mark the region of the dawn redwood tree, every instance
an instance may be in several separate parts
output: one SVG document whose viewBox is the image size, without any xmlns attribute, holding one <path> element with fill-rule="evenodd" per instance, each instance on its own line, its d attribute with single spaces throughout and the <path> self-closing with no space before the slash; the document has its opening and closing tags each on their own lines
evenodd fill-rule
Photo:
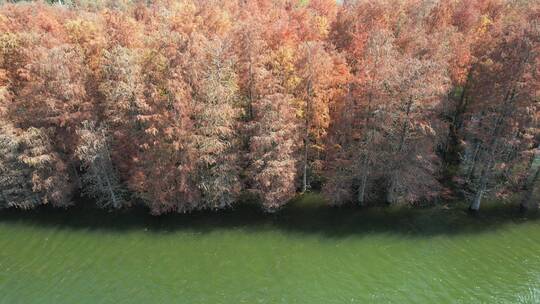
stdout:
<svg viewBox="0 0 540 304">
<path fill-rule="evenodd" d="M 65 21 L 65 30 L 68 42 L 81 50 L 83 63 L 87 70 L 87 80 L 85 83 L 87 97 L 91 98 L 94 107 L 99 107 L 99 102 L 102 98 L 99 90 L 101 66 L 103 55 L 105 51 L 107 42 L 104 26 L 100 17 L 92 15 L 86 15 Z M 97 109 L 93 110 L 98 117 L 102 114 L 102 110 Z M 102 119 L 102 116 L 96 119 Z"/>
<path fill-rule="evenodd" d="M 55 206 L 67 206 L 72 204 L 71 197 L 74 185 L 73 178 L 66 163 L 54 149 L 55 142 L 51 140 L 51 130 L 41 129 L 31 127 L 22 134 L 22 152 L 20 158 L 21 161 L 32 169 L 32 179 L 33 191 L 40 193 L 42 204 L 51 204 Z"/>
<path fill-rule="evenodd" d="M 31 167 L 26 165 L 20 158 L 21 154 L 20 149 L 22 145 L 22 140 L 19 131 L 9 124 L 5 124 L 0 127 L 0 207 L 15 207 L 25 209 L 29 209 L 41 204 L 41 200 L 39 194 L 33 191 L 32 178 L 32 171 Z"/>
<path fill-rule="evenodd" d="M 324 140 L 326 136 L 330 120 L 330 108 L 332 100 L 340 98 L 348 77 L 348 71 L 343 60 L 336 54 L 331 51 L 326 50 L 324 44 L 317 42 L 306 42 L 300 46 L 298 57 L 296 63 L 296 67 L 298 78 L 298 84 L 296 88 L 296 96 L 301 100 L 300 111 L 300 115 L 303 122 L 303 141 L 301 171 L 302 181 L 301 188 L 303 193 L 309 189 L 310 179 L 308 176 L 312 171 L 321 167 L 319 163 L 321 151 L 324 151 Z"/>
<path fill-rule="evenodd" d="M 11 124 L 4 124 L 0 129 L 0 177 L 0 202 L 7 207 L 14 207 L 26 209 L 33 208 L 41 204 L 49 204 L 63 207 L 71 205 L 70 196 L 72 192 L 72 183 L 65 163 L 54 150 L 49 134 L 51 130 L 41 129 L 31 127 L 26 130 L 15 129 Z"/>
<path fill-rule="evenodd" d="M 396 18 L 391 11 L 397 9 L 385 1 L 373 2 L 345 2 L 340 8 L 337 19 L 333 24 L 330 38 L 337 49 L 343 52 L 352 75 L 343 104 L 339 102 L 333 110 L 327 148 L 326 176 L 327 181 L 323 192 L 332 205 L 355 201 L 361 205 L 377 199 L 380 191 L 382 162 L 384 162 L 380 152 L 385 142 L 381 126 L 385 123 L 380 116 L 382 107 L 387 103 L 390 97 L 385 84 L 396 72 L 398 54 L 395 44 L 395 36 L 392 28 Z"/>
<path fill-rule="evenodd" d="M 381 159 L 377 159 L 377 146 L 380 146 L 381 135 L 380 128 L 376 125 L 375 116 L 386 96 L 386 92 L 384 86 L 385 80 L 384 78 L 396 72 L 392 70 L 393 59 L 398 55 L 393 48 L 392 43 L 392 39 L 383 32 L 375 32 L 371 36 L 365 48 L 366 52 L 363 58 L 359 60 L 359 65 L 362 66 L 358 76 L 358 88 L 354 87 L 359 96 L 357 102 L 356 109 L 362 111 L 359 116 L 361 120 L 360 123 L 362 131 L 361 139 L 358 145 L 353 145 L 355 150 L 359 152 L 359 166 L 354 166 L 360 173 L 357 200 L 358 204 L 363 205 L 366 199 L 366 193 L 368 189 L 369 176 L 373 164 L 380 163 Z"/>
<path fill-rule="evenodd" d="M 87 196 L 93 198 L 96 202 L 98 206 L 106 208 L 119 208 L 126 205 L 126 192 L 120 180 L 111 158 L 111 148 L 109 134 L 108 130 L 103 126 L 97 127 L 94 122 L 84 121 L 81 127 L 76 131 L 79 138 L 79 142 L 75 151 L 75 156 L 81 161 L 82 177 L 82 193 Z"/>
<path fill-rule="evenodd" d="M 279 73 L 272 69 L 272 52 L 262 38 L 263 29 L 254 18 L 247 18 L 239 33 L 238 64 L 240 68 L 241 91 L 246 100 L 244 119 L 246 123 L 244 134 L 244 139 L 247 144 L 247 152 L 244 158 L 246 169 L 246 190 L 255 194 L 260 200 L 263 207 L 269 211 L 277 209 L 293 198 L 296 192 L 296 186 L 298 155 L 299 126 L 296 116 L 294 97 L 286 93 L 286 89 L 279 85 Z"/>
<path fill-rule="evenodd" d="M 239 93 L 245 98 L 245 107 L 244 120 L 249 121 L 253 119 L 253 104 L 259 95 L 259 92 L 264 85 L 261 81 L 263 76 L 259 75 L 266 69 L 263 65 L 269 64 L 271 53 L 271 49 L 264 37 L 265 33 L 266 17 L 260 13 L 258 4 L 254 2 L 252 3 L 246 3 L 244 7 L 245 11 L 243 15 L 243 19 L 238 25 L 234 32 L 233 43 L 237 46 L 234 50 L 237 58 L 237 64 L 239 87 Z"/>
<path fill-rule="evenodd" d="M 530 119 L 531 115 L 538 116 L 537 93 L 539 88 L 538 77 L 538 45 L 540 32 L 535 24 L 532 22 L 523 24 L 512 23 L 504 25 L 499 29 L 495 28 L 493 48 L 479 63 L 474 76 L 474 105 L 472 117 L 468 127 L 468 148 L 465 155 L 465 165 L 466 175 L 472 194 L 470 209 L 474 211 L 479 210 L 482 199 L 487 193 L 493 190 L 500 190 L 508 171 L 503 169 L 511 164 L 512 158 L 507 157 L 515 154 L 521 145 L 520 141 L 524 139 L 521 135 L 530 123 L 538 123 L 534 119 Z"/>
<path fill-rule="evenodd" d="M 358 191 L 354 200 L 363 205 L 367 197 L 376 198 L 380 195 L 380 184 L 384 185 L 384 200 L 390 204 L 401 202 L 414 202 L 436 196 L 440 188 L 436 179 L 437 159 L 435 154 L 436 142 L 436 132 L 433 126 L 436 121 L 435 110 L 447 88 L 447 78 L 444 63 L 434 58 L 417 59 L 414 51 L 403 50 L 391 32 L 380 30 L 369 33 L 367 40 L 362 43 L 359 50 L 353 49 L 357 56 L 354 60 L 355 81 L 349 86 L 348 102 L 337 115 L 343 121 L 336 124 L 333 136 L 337 145 L 335 164 L 330 163 L 330 179 L 325 191 L 330 196 L 338 192 L 337 196 L 353 200 L 352 190 Z"/>
<path fill-rule="evenodd" d="M 463 186 L 455 176 L 459 168 L 464 148 L 465 126 L 468 122 L 472 100 L 471 96 L 472 90 L 473 74 L 479 59 L 491 48 L 491 32 L 489 28 L 495 23 L 499 22 L 501 3 L 496 1 L 461 1 L 456 3 L 442 2 L 432 12 L 430 23 L 430 33 L 440 33 L 445 36 L 448 41 L 448 70 L 453 89 L 443 101 L 441 112 L 448 124 L 448 131 L 446 136 L 442 138 L 442 157 L 444 162 L 445 178 L 451 182 L 458 181 L 457 187 Z"/>
<path fill-rule="evenodd" d="M 0 95 L 0 115 L 7 115 L 9 112 L 10 104 L 13 100 L 13 98 L 20 90 L 28 79 L 28 69 L 30 60 L 31 52 L 28 51 L 28 44 L 31 42 L 24 36 L 25 35 L 7 32 L 0 35 Z"/>
<path fill-rule="evenodd" d="M 103 55 L 101 67 L 101 77 L 99 89 L 104 98 L 102 102 L 102 107 L 104 110 L 104 116 L 106 121 L 113 125 L 127 123 L 133 126 L 137 126 L 137 115 L 146 109 L 147 106 L 142 95 L 143 88 L 141 70 L 139 59 L 136 51 L 123 47 L 116 47 L 109 51 L 105 51 Z"/>
<path fill-rule="evenodd" d="M 386 191 L 385 202 L 392 204 L 402 200 L 413 202 L 423 198 L 432 198 L 438 196 L 439 186 L 436 178 L 437 162 L 435 153 L 436 143 L 435 132 L 432 123 L 434 111 L 447 87 L 447 80 L 444 65 L 435 61 L 407 57 L 401 59 L 397 66 L 399 74 L 396 78 L 388 80 L 388 90 L 391 98 L 382 111 L 382 118 L 388 122 L 383 127 L 387 144 L 383 153 L 385 160 L 384 166 L 386 185 Z"/>
<path fill-rule="evenodd" d="M 142 126 L 138 119 L 138 115 L 147 108 L 142 93 L 143 89 L 141 73 L 137 55 L 134 51 L 123 47 L 118 47 L 109 51 L 105 51 L 103 55 L 100 75 L 99 91 L 103 98 L 99 105 L 102 110 L 103 120 L 111 133 L 111 156 L 119 171 L 120 177 L 128 182 L 129 188 L 136 189 L 132 180 L 137 177 L 138 146 L 143 134 Z"/>
<path fill-rule="evenodd" d="M 362 51 L 358 50 L 355 53 L 362 56 L 355 59 L 354 77 L 349 85 L 346 102 L 335 110 L 329 140 L 329 158 L 327 162 L 328 180 L 324 190 L 329 200 L 334 204 L 340 204 L 349 201 L 356 200 L 359 205 L 364 205 L 368 197 L 374 198 L 376 182 L 381 176 L 380 168 L 385 160 L 379 157 L 380 150 L 384 144 L 382 129 L 383 123 L 377 115 L 381 112 L 385 104 L 390 97 L 385 86 L 389 77 L 397 72 L 394 68 L 397 64 L 396 60 L 398 53 L 393 44 L 393 40 L 389 32 L 377 30 L 371 33 L 369 38 L 362 47 Z M 353 187 L 357 187 L 357 194 L 354 200 L 353 193 Z"/>
<path fill-rule="evenodd" d="M 34 130 L 23 133 L 28 135 L 29 145 L 47 146 L 47 155 L 54 155 L 54 165 L 57 169 L 51 168 L 49 174 L 59 176 L 43 178 L 47 181 L 54 180 L 54 182 L 43 182 L 47 192 L 55 193 L 47 200 L 56 201 L 60 205 L 65 204 L 73 189 L 78 187 L 78 174 L 73 153 L 77 140 L 76 130 L 79 124 L 93 115 L 93 106 L 86 93 L 85 87 L 87 72 L 80 49 L 67 45 L 60 45 L 51 49 L 37 48 L 31 51 L 35 56 L 24 71 L 24 80 L 20 84 L 20 88 L 14 88 L 12 95 L 12 102 L 9 103 L 7 116 L 12 120 L 16 127 L 26 130 Z M 53 165 L 49 162 L 36 162 L 35 165 L 43 168 L 48 165 Z M 49 189 L 49 187 L 56 187 L 59 189 Z"/>
<path fill-rule="evenodd" d="M 142 65 L 143 81 L 143 94 L 148 108 L 138 116 L 144 130 L 141 141 L 142 152 L 137 162 L 140 166 L 140 170 L 137 174 L 137 187 L 154 214 L 158 214 L 170 211 L 187 212 L 205 207 L 199 204 L 200 194 L 195 183 L 196 170 L 196 150 L 191 136 L 193 131 L 192 110 L 193 102 L 191 89 L 184 75 L 183 59 L 187 56 L 176 47 L 172 47 L 144 58 Z M 155 43 L 161 43 L 168 40 L 160 38 Z"/>
<path fill-rule="evenodd" d="M 192 43 L 192 59 L 191 68 L 198 72 L 191 76 L 192 89 L 194 93 L 193 108 L 193 130 L 190 137 L 197 157 L 195 161 L 196 171 L 194 176 L 200 195 L 199 208 L 205 208 L 218 209 L 228 207 L 236 201 L 240 192 L 239 166 L 237 153 L 239 144 L 237 132 L 235 128 L 239 117 L 238 90 L 237 75 L 233 68 L 233 60 L 227 56 L 228 50 L 227 42 L 217 37 L 211 40 L 201 37 L 196 37 Z"/>
<path fill-rule="evenodd" d="M 253 134 L 250 140 L 250 166 L 248 170 L 252 186 L 260 198 L 265 209 L 272 210 L 280 207 L 292 199 L 296 191 L 298 131 L 294 108 L 290 96 L 280 93 L 272 93 L 259 98 L 253 105 L 254 117 L 252 124 Z"/>
<path fill-rule="evenodd" d="M 66 44 L 49 49 L 38 49 L 36 58 L 30 64 L 28 80 L 20 91 L 14 98 L 11 111 L 11 115 L 18 125 L 24 128 L 33 127 L 54 128 L 54 140 L 58 139 L 57 146 L 63 153 L 71 153 L 75 145 L 75 130 L 82 121 L 91 117 L 93 105 L 87 95 L 85 88 L 87 69 L 84 64 L 81 49 Z"/>
<path fill-rule="evenodd" d="M 540 145 L 538 145 L 529 152 L 529 159 L 527 169 L 525 173 L 523 185 L 523 196 L 520 202 L 520 208 L 523 210 L 527 210 L 530 208 L 532 200 L 536 190 L 539 188 L 540 178 L 540 165 L 537 164 L 540 162 Z M 538 203 L 534 204 L 534 208 L 538 208 Z M 536 167 L 533 166 L 536 164 Z"/>
</svg>

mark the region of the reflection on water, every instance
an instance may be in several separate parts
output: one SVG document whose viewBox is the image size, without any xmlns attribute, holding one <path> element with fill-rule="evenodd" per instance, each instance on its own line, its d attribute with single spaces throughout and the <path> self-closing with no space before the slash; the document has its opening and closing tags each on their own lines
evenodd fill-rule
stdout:
<svg viewBox="0 0 540 304">
<path fill-rule="evenodd" d="M 0 303 L 307 303 L 540 303 L 540 222 L 537 215 L 522 215 L 512 206 L 499 205 L 484 209 L 479 215 L 471 215 L 462 208 L 446 209 L 362 209 L 351 207 L 335 209 L 322 206 L 314 197 L 307 197 L 277 214 L 267 215 L 250 205 L 220 213 L 205 212 L 189 215 L 150 216 L 142 209 L 109 213 L 82 206 L 68 210 L 42 209 L 30 212 L 4 211 L 0 213 Z"/>
</svg>

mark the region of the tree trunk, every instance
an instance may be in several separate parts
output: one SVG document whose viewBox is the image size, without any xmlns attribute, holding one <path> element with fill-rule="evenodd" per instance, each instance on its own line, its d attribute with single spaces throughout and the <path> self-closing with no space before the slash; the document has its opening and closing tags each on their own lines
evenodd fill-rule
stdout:
<svg viewBox="0 0 540 304">
<path fill-rule="evenodd" d="M 107 170 L 106 166 L 111 164 L 105 164 L 102 160 L 100 163 L 100 171 L 102 172 L 106 185 L 106 192 L 108 192 L 113 207 L 115 208 L 119 207 L 118 201 L 116 197 L 115 191 L 109 177 L 109 170 Z"/>
<path fill-rule="evenodd" d="M 97 167 L 96 161 L 95 161 L 90 165 L 89 170 L 92 174 L 94 178 L 99 189 L 99 191 L 104 192 L 105 192 L 105 187 L 100 174 L 100 169 L 98 168 Z M 92 195 L 100 195 L 98 194 L 92 193 Z"/>
<path fill-rule="evenodd" d="M 307 179 L 308 159 L 308 144 L 309 146 L 308 139 L 308 134 L 305 135 L 304 144 L 304 150 L 303 169 L 302 188 L 302 192 L 306 192 L 307 190 Z M 308 131 L 305 132 L 308 133 Z"/>
<path fill-rule="evenodd" d="M 110 197 L 113 204 L 113 207 L 117 208 L 120 207 L 120 201 L 117 197 L 116 193 L 115 193 L 117 189 L 114 189 L 108 174 L 113 174 L 114 170 L 113 164 L 111 159 L 108 144 L 106 144 L 104 148 L 105 150 L 105 157 L 104 162 L 105 164 L 102 163 L 102 171 L 105 175 Z"/>
<path fill-rule="evenodd" d="M 476 169 L 476 163 L 478 159 L 479 152 L 480 150 L 481 144 L 478 140 L 475 144 L 475 148 L 472 160 L 472 164 L 470 164 L 467 175 L 467 179 L 471 179 Z"/>
<path fill-rule="evenodd" d="M 389 181 L 389 183 L 388 188 L 386 192 L 386 196 L 385 201 L 386 199 L 386 203 L 390 205 L 395 203 L 395 198 L 394 194 L 395 188 L 395 184 L 394 177 L 392 176 Z"/>
<path fill-rule="evenodd" d="M 358 205 L 363 206 L 365 202 L 365 191 L 367 183 L 368 173 L 369 156 L 367 154 L 364 159 L 363 169 L 360 186 L 358 190 Z"/>
<path fill-rule="evenodd" d="M 368 95 L 367 114 L 365 121 L 365 128 L 368 132 L 368 136 L 366 142 L 366 153 L 363 158 L 362 166 L 361 181 L 360 186 L 358 190 L 358 198 L 357 198 L 359 206 L 363 206 L 365 202 L 365 191 L 366 189 L 368 176 L 370 159 L 370 149 L 372 138 L 372 133 L 370 121 L 371 113 L 372 94 L 371 93 Z M 373 89 L 373 82 L 372 84 L 372 91 Z"/>
<path fill-rule="evenodd" d="M 248 82 L 248 120 L 253 120 L 253 110 L 254 90 L 254 81 L 253 64 L 251 54 L 248 49 L 249 59 L 249 68 L 248 75 L 249 73 Z"/>
<path fill-rule="evenodd" d="M 512 87 L 507 93 L 504 99 L 503 108 L 499 114 L 492 133 L 489 138 L 490 140 L 489 145 L 484 150 L 489 152 L 488 164 L 482 169 L 477 189 L 473 200 L 470 205 L 469 209 L 473 211 L 479 211 L 481 200 L 486 190 L 488 182 L 489 182 L 493 168 L 495 165 L 495 159 L 499 144 L 498 136 L 499 136 L 507 117 L 510 115 L 511 111 L 509 105 L 513 100 L 515 96 L 515 91 Z"/>
<path fill-rule="evenodd" d="M 408 132 L 409 126 L 409 116 L 413 101 L 412 97 L 409 97 L 406 110 L 406 119 L 404 123 L 401 131 L 399 143 L 397 151 L 397 155 L 402 154 L 405 147 L 406 136 Z M 393 168 L 388 182 L 388 187 L 386 195 L 386 203 L 391 204 L 395 203 L 395 198 L 394 194 L 397 178 L 397 169 Z"/>
<path fill-rule="evenodd" d="M 478 191 L 477 191 L 471 204 L 469 208 L 469 210 L 477 212 L 478 210 L 479 212 L 482 197 L 485 190 L 486 189 L 482 189 Z"/>
<path fill-rule="evenodd" d="M 311 105 L 312 99 L 311 101 L 312 95 L 311 80 L 308 80 L 307 86 L 306 91 L 307 89 L 306 109 L 305 118 L 305 129 L 304 140 L 303 171 L 302 188 L 302 192 L 306 192 L 308 188 L 308 176 L 307 178 L 308 170 L 308 160 L 309 138 L 310 121 L 311 111 Z"/>
<path fill-rule="evenodd" d="M 494 162 L 494 155 L 492 154 L 488 162 L 487 166 L 483 168 L 479 181 L 478 187 L 475 193 L 474 198 L 469 207 L 469 210 L 474 211 L 479 211 L 480 205 L 481 205 L 481 201 L 483 196 L 486 191 L 487 185 L 489 180 L 490 174 L 493 168 Z"/>
<path fill-rule="evenodd" d="M 534 192 L 535 186 L 540 178 L 540 166 L 538 166 L 531 177 L 529 177 L 525 184 L 525 193 L 521 201 L 520 205 L 520 209 L 523 210 L 528 210 L 530 205 L 531 200 Z M 533 157 L 533 163 L 535 158 L 537 157 Z"/>
<path fill-rule="evenodd" d="M 498 132 L 501 123 L 500 119 L 495 128 L 491 143 L 487 148 L 490 152 L 490 153 L 487 165 L 483 168 L 481 172 L 477 189 L 475 193 L 474 198 L 470 205 L 469 210 L 473 211 L 477 211 L 479 210 L 482 198 L 486 190 L 489 179 L 495 163 L 495 154 L 498 147 L 498 141 L 495 136 Z"/>
<path fill-rule="evenodd" d="M 459 164 L 460 162 L 459 156 L 461 143 L 463 123 L 464 119 L 464 115 L 467 111 L 468 102 L 468 98 L 467 94 L 469 85 L 471 79 L 470 72 L 467 78 L 466 83 L 464 85 L 457 104 L 454 110 L 452 121 L 449 126 L 449 131 L 446 149 L 444 159 L 447 165 L 454 166 Z"/>
<path fill-rule="evenodd" d="M 77 189 L 82 189 L 82 183 L 77 169 L 74 165 L 72 161 L 70 164 L 70 168 L 72 172 L 75 182 L 74 182 Z"/>
</svg>

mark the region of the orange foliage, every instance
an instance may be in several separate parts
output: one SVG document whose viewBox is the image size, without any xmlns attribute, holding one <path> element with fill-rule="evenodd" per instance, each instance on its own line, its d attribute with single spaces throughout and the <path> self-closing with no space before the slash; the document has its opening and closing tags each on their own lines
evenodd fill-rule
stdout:
<svg viewBox="0 0 540 304">
<path fill-rule="evenodd" d="M 163 0 L 131 3 L 104 1 L 100 4 L 49 5 L 41 2 L 0 5 L 0 118 L 3 135 L 11 146 L 0 148 L 7 151 L 20 144 L 35 163 L 19 164 L 17 155 L 5 156 L 14 169 L 20 165 L 28 170 L 16 177 L 28 176 L 33 169 L 35 190 L 43 203 L 68 204 L 71 194 L 106 195 L 101 206 L 128 206 L 140 200 L 155 214 L 230 207 L 246 192 L 255 193 L 266 210 L 278 209 L 294 196 L 299 186 L 304 190 L 322 187 L 334 203 L 378 201 L 417 203 L 450 193 L 441 173 L 447 169 L 452 155 L 460 173 L 448 179 L 463 181 L 478 175 L 469 185 L 479 185 L 479 179 L 521 181 L 514 173 L 537 139 L 538 53 L 538 4 L 504 0 L 462 0 L 440 1 L 402 0 L 358 1 L 311 0 L 307 1 L 271 0 L 239 1 Z M 501 157 L 489 159 L 473 151 L 495 147 Z M 501 126 L 494 137 L 493 125 Z M 503 140 L 511 150 L 501 149 Z"/>
</svg>

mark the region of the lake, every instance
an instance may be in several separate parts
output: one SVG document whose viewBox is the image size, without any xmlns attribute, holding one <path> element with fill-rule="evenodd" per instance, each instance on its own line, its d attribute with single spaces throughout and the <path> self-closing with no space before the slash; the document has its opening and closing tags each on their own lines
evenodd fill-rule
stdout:
<svg viewBox="0 0 540 304">
<path fill-rule="evenodd" d="M 187 215 L 150 216 L 142 209 L 118 212 L 107 212 L 82 206 L 64 210 L 44 208 L 33 211 L 0 210 L 0 303 L 330 303 L 540 303 L 540 217 L 519 214 L 515 206 L 498 205 L 486 208 L 476 215 L 468 214 L 462 207 L 418 209 L 396 208 L 377 208 L 365 209 L 346 207 L 338 209 L 321 206 L 312 195 L 276 214 L 264 214 L 249 206 L 216 213 L 204 212 Z"/>
</svg>

